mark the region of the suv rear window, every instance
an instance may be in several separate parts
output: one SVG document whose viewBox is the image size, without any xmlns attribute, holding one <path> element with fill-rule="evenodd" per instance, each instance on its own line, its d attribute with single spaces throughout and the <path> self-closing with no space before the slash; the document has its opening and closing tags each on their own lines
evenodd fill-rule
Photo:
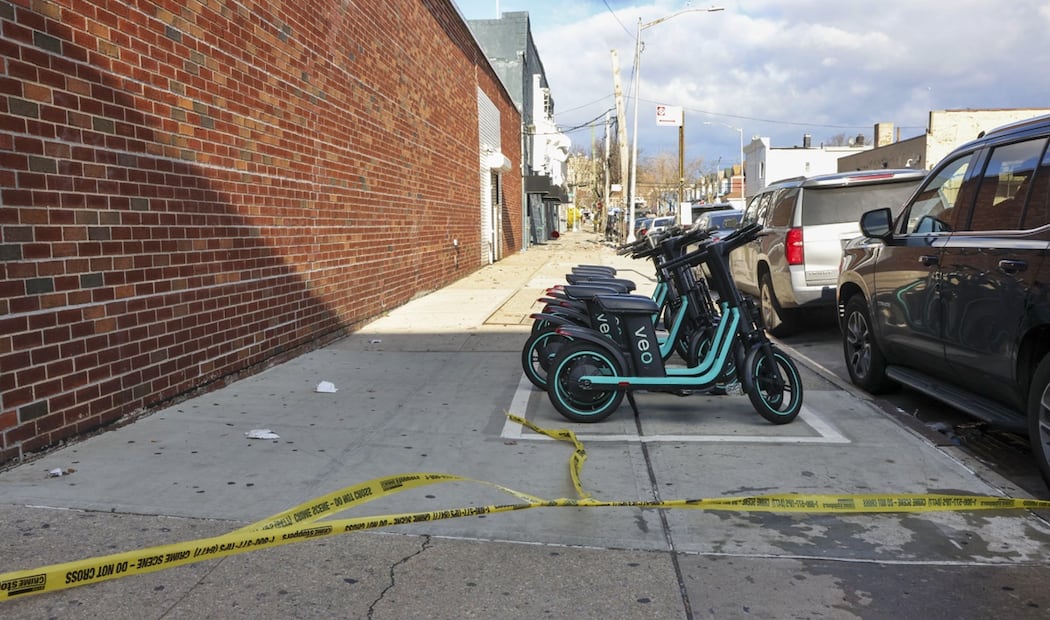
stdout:
<svg viewBox="0 0 1050 620">
<path fill-rule="evenodd" d="M 809 226 L 853 222 L 858 222 L 864 212 L 882 207 L 889 207 L 896 213 L 922 179 L 914 179 L 907 182 L 871 184 L 824 188 L 818 187 L 808 187 L 803 190 L 804 206 L 802 216 L 802 226 Z"/>
</svg>

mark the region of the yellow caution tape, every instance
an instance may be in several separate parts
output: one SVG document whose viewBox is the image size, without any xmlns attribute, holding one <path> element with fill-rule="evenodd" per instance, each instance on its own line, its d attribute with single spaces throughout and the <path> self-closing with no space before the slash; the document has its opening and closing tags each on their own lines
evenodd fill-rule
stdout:
<svg viewBox="0 0 1050 620">
<path fill-rule="evenodd" d="M 586 450 L 573 431 L 567 429 L 549 430 L 540 427 L 523 418 L 508 413 L 509 419 L 538 433 L 545 435 L 557 440 L 572 442 L 575 448 L 574 452 L 570 459 L 570 476 L 575 489 L 580 498 L 589 498 L 590 494 L 584 490 L 580 479 L 582 467 L 587 458 Z"/>
<path fill-rule="evenodd" d="M 687 499 L 656 501 L 604 501 L 594 499 L 583 489 L 579 474 L 587 457 L 584 447 L 571 430 L 546 430 L 512 414 L 511 419 L 549 437 L 574 444 L 575 450 L 570 460 L 570 473 L 578 498 L 547 500 L 489 482 L 444 473 L 411 473 L 379 478 L 340 489 L 224 535 L 158 546 L 25 570 L 0 573 L 0 600 L 65 589 L 301 541 L 384 527 L 544 507 L 620 507 L 811 513 L 869 513 L 1031 509 L 1050 509 L 1050 501 L 1013 499 L 1004 497 L 924 494 L 814 494 L 810 495 L 784 494 L 726 498 Z M 492 505 L 377 516 L 319 520 L 379 498 L 430 485 L 449 482 L 468 482 L 489 486 L 517 498 L 519 503 Z"/>
</svg>

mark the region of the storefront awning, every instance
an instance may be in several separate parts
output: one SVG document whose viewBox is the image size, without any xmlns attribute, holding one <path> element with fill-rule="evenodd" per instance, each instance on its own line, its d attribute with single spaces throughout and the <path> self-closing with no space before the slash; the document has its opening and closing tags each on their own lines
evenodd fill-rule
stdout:
<svg viewBox="0 0 1050 620">
<path fill-rule="evenodd" d="M 526 175 L 524 178 L 524 188 L 526 193 L 533 194 L 548 194 L 551 190 L 550 177 L 546 175 Z"/>
</svg>

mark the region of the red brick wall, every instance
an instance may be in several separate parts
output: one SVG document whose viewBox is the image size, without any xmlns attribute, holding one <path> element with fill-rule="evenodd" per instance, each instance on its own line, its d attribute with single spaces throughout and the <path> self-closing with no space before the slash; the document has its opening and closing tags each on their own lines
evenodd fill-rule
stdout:
<svg viewBox="0 0 1050 620">
<path fill-rule="evenodd" d="M 501 109 L 505 152 L 518 166 L 520 118 L 448 0 L 373 0 L 219 1 L 0 0 L 2 66 L 0 84 L 0 464 L 62 440 L 330 340 L 422 292 L 460 278 L 481 264 L 476 89 L 480 86 Z M 520 178 L 506 177 L 505 252 L 520 248 Z M 460 239 L 460 261 L 455 262 L 451 239 Z"/>
</svg>

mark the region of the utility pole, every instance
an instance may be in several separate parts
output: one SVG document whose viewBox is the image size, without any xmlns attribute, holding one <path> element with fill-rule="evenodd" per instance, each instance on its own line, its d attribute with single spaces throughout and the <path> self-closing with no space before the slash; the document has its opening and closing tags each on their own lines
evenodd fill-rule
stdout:
<svg viewBox="0 0 1050 620">
<path fill-rule="evenodd" d="M 610 175 L 609 171 L 610 149 L 610 119 L 608 110 L 605 115 L 605 134 L 603 146 L 603 181 L 602 220 L 599 225 L 599 231 L 605 235 L 608 218 L 608 212 L 610 188 Z"/>
<path fill-rule="evenodd" d="M 621 196 L 626 192 L 628 181 L 628 148 L 626 130 L 626 117 L 617 51 L 611 49 L 614 83 L 614 89 L 617 117 L 619 151 L 620 155 L 620 168 Z M 626 205 L 622 212 L 624 216 L 624 236 L 620 239 L 625 239 L 627 234 L 633 231 L 633 222 L 627 221 L 627 215 L 630 205 Z"/>
<path fill-rule="evenodd" d="M 593 218 L 591 222 L 592 232 L 596 232 L 597 228 L 598 209 L 595 208 L 596 204 L 597 188 L 597 161 L 596 156 L 597 146 L 597 142 L 595 126 L 592 123 L 591 130 L 591 140 L 590 161 L 591 165 L 590 178 L 590 211 Z"/>
<path fill-rule="evenodd" d="M 679 176 L 678 199 L 677 209 L 679 214 L 683 213 L 684 191 L 685 180 L 684 171 L 684 145 L 685 123 L 685 112 L 683 108 L 681 119 L 681 124 L 679 125 L 678 146 L 678 168 Z M 681 216 L 679 224 L 685 225 L 686 223 Z"/>
</svg>

